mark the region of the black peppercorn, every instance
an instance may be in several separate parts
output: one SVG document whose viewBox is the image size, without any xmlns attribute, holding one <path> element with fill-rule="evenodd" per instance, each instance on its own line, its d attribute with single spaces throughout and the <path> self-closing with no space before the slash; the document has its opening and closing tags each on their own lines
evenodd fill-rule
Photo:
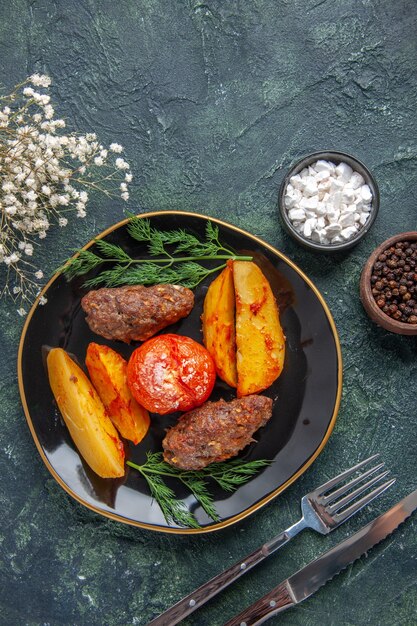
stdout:
<svg viewBox="0 0 417 626">
<path fill-rule="evenodd" d="M 417 242 L 403 241 L 389 247 L 380 254 L 374 264 L 371 276 L 372 293 L 379 308 L 389 316 L 396 320 L 407 323 L 417 324 Z"/>
</svg>

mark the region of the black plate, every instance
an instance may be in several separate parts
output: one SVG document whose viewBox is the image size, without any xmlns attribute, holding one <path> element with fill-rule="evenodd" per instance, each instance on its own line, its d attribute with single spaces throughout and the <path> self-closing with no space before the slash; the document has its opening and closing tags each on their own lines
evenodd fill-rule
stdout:
<svg viewBox="0 0 417 626">
<path fill-rule="evenodd" d="M 229 224 L 210 218 L 219 227 L 221 240 L 238 251 L 250 250 L 270 281 L 280 307 L 282 323 L 286 337 L 286 356 L 283 374 L 264 394 L 274 399 L 273 416 L 267 425 L 256 434 L 257 442 L 250 445 L 240 456 L 246 460 L 273 459 L 273 463 L 232 494 L 214 490 L 216 508 L 221 522 L 214 523 L 187 493 L 179 491 L 201 526 L 201 530 L 190 530 L 167 524 L 157 504 L 152 500 L 146 484 L 137 471 L 129 470 L 124 480 L 100 479 L 83 463 L 56 408 L 48 382 L 44 364 L 45 351 L 50 347 L 63 347 L 83 365 L 89 341 L 106 343 L 128 357 L 135 347 L 100 339 L 89 330 L 79 301 L 84 292 L 80 279 L 67 283 L 62 275 L 55 275 L 41 293 L 48 298 L 45 306 L 34 305 L 29 314 L 21 337 L 18 365 L 19 385 L 26 418 L 38 449 L 45 464 L 62 487 L 78 501 L 98 513 L 122 522 L 159 531 L 182 533 L 208 532 L 227 526 L 245 517 L 275 497 L 302 474 L 322 450 L 334 426 L 341 396 L 342 362 L 337 332 L 331 315 L 321 295 L 308 278 L 285 256 L 259 239 Z M 142 215 L 151 219 L 154 226 L 164 229 L 182 228 L 199 236 L 203 235 L 208 217 L 180 212 L 162 212 Z M 151 427 L 143 442 L 130 448 L 131 459 L 139 463 L 144 462 L 146 451 L 160 450 L 165 428 L 176 422 L 176 415 L 153 417 Z M 201 342 L 201 326 L 200 317 L 204 297 L 211 278 L 195 290 L 196 304 L 189 317 L 169 328 L 169 332 L 187 335 Z M 100 234 L 107 240 L 124 246 L 128 252 L 138 255 L 145 253 L 145 249 L 127 235 L 126 220 Z M 233 399 L 234 391 L 218 379 L 211 399 Z"/>
</svg>

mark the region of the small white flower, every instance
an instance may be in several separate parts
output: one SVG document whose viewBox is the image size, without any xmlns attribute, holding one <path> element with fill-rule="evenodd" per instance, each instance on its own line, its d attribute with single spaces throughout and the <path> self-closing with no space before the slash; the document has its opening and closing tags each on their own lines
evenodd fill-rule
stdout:
<svg viewBox="0 0 417 626">
<path fill-rule="evenodd" d="M 131 173 L 130 172 L 125 174 L 125 178 L 126 182 L 130 183 L 131 182 L 133 177 Z"/>
<path fill-rule="evenodd" d="M 42 270 L 39 270 L 35 272 L 35 277 L 39 280 L 43 278 L 44 274 Z"/>
<path fill-rule="evenodd" d="M 97 137 L 95 133 L 88 133 L 85 135 L 85 139 L 88 141 L 94 141 L 98 138 Z"/>
<path fill-rule="evenodd" d="M 2 186 L 2 190 L 6 192 L 6 193 L 14 191 L 16 188 L 13 182 L 11 181 L 6 181 Z"/>
<path fill-rule="evenodd" d="M 46 232 L 44 229 L 42 232 L 41 230 L 38 234 L 39 239 L 44 239 L 46 236 Z"/>
<path fill-rule="evenodd" d="M 128 190 L 127 184 L 123 182 L 120 185 L 120 190 L 123 192 L 127 192 Z"/>
<path fill-rule="evenodd" d="M 24 251 L 27 256 L 32 256 L 33 254 L 33 245 L 28 243 L 29 244 L 26 244 Z"/>
<path fill-rule="evenodd" d="M 100 156 L 94 158 L 94 163 L 98 166 L 102 166 L 104 163 L 104 161 L 102 157 Z"/>
<path fill-rule="evenodd" d="M 17 308 L 17 313 L 22 317 L 23 317 L 27 314 L 26 310 L 22 307 L 18 309 Z"/>
<path fill-rule="evenodd" d="M 58 203 L 63 206 L 68 206 L 70 198 L 68 198 L 70 197 L 66 194 L 59 196 Z"/>
<path fill-rule="evenodd" d="M 67 226 L 68 222 L 68 219 L 64 217 L 60 217 L 58 222 L 60 227 L 64 227 Z"/>
<path fill-rule="evenodd" d="M 39 75 L 38 73 L 34 73 L 36 74 L 31 75 L 29 79 L 32 84 L 36 86 L 39 86 L 47 88 L 51 85 L 51 80 L 49 76 L 45 75 Z"/>
<path fill-rule="evenodd" d="M 108 154 L 108 150 L 104 149 L 103 149 L 100 151 L 100 155 L 104 161 L 107 158 Z"/>
<path fill-rule="evenodd" d="M 78 170 L 80 174 L 84 174 L 86 171 L 86 166 L 82 166 L 78 168 Z"/>
<path fill-rule="evenodd" d="M 121 198 L 126 201 L 129 199 L 129 194 L 128 192 L 124 192 L 121 194 Z"/>
<path fill-rule="evenodd" d="M 34 89 L 30 87 L 27 87 L 23 89 L 23 94 L 27 97 L 32 97 L 34 93 Z"/>
<path fill-rule="evenodd" d="M 44 109 L 46 119 L 52 119 L 52 118 L 54 114 L 54 110 L 52 106 L 48 104 Z"/>
<path fill-rule="evenodd" d="M 129 164 L 123 159 L 119 157 L 119 158 L 116 159 L 115 164 L 118 169 L 122 170 L 129 169 Z"/>
<path fill-rule="evenodd" d="M 41 189 L 42 193 L 45 195 L 50 196 L 51 194 L 51 190 L 49 186 L 45 185 L 43 185 Z"/>
<path fill-rule="evenodd" d="M 81 191 L 80 194 L 80 202 L 86 204 L 88 200 L 88 193 L 85 191 Z"/>
<path fill-rule="evenodd" d="M 123 150 L 123 146 L 117 143 L 111 143 L 109 147 L 111 151 L 117 153 L 121 153 Z"/>
<path fill-rule="evenodd" d="M 15 215 L 17 213 L 17 209 L 16 206 L 12 205 L 14 206 L 8 206 L 4 208 L 5 213 L 11 216 Z"/>
<path fill-rule="evenodd" d="M 21 288 L 18 286 L 14 286 L 12 292 L 16 295 L 20 293 L 21 292 Z"/>
<path fill-rule="evenodd" d="M 47 299 L 46 297 L 42 295 L 39 300 L 39 305 L 43 306 L 47 303 Z"/>
<path fill-rule="evenodd" d="M 36 123 L 40 123 L 42 120 L 42 115 L 39 113 L 35 113 L 32 117 L 33 121 Z"/>
<path fill-rule="evenodd" d="M 84 218 L 86 215 L 85 206 L 82 202 L 78 202 L 76 206 L 77 206 L 77 217 L 82 218 Z"/>
</svg>

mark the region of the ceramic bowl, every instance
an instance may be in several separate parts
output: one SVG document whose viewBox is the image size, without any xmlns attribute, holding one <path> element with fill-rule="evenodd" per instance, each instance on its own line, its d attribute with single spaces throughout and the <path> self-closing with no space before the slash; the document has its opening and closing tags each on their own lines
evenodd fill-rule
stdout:
<svg viewBox="0 0 417 626">
<path fill-rule="evenodd" d="M 373 251 L 365 264 L 361 275 L 360 284 L 360 295 L 363 306 L 371 319 L 377 324 L 386 330 L 394 333 L 406 335 L 417 335 L 417 323 L 416 325 L 395 320 L 381 310 L 376 303 L 372 291 L 371 278 L 374 264 L 382 253 L 387 249 L 398 242 L 407 241 L 417 241 L 417 231 L 406 232 L 393 236 L 385 241 Z"/>
<path fill-rule="evenodd" d="M 379 190 L 375 179 L 366 166 L 360 161 L 347 153 L 335 151 L 319 151 L 311 154 L 303 158 L 292 167 L 284 178 L 280 186 L 278 208 L 283 225 L 288 233 L 299 243 L 305 247 L 316 251 L 330 253 L 347 250 L 359 243 L 372 226 L 377 216 L 379 208 Z M 318 160 L 331 161 L 337 165 L 342 162 L 347 163 L 355 171 L 362 175 L 366 184 L 370 187 L 372 194 L 372 201 L 370 215 L 364 226 L 350 239 L 342 243 L 330 244 L 325 244 L 313 241 L 305 237 L 300 233 L 296 229 L 289 218 L 284 202 L 286 188 L 289 182 L 290 178 Z"/>
</svg>

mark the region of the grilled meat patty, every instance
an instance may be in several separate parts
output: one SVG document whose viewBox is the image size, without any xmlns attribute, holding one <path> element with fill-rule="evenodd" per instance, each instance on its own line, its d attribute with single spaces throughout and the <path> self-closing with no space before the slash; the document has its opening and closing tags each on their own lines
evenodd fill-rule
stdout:
<svg viewBox="0 0 417 626">
<path fill-rule="evenodd" d="M 81 306 L 87 315 L 86 320 L 91 330 L 95 333 L 111 340 L 118 340 L 128 343 L 132 341 L 144 341 L 162 329 L 188 315 L 194 306 L 194 293 L 187 288 L 177 285 L 161 284 L 155 286 L 147 287 L 139 285 L 116 288 L 103 288 L 89 292 L 81 299 Z"/>
<path fill-rule="evenodd" d="M 185 470 L 199 470 L 214 462 L 220 462 L 235 456 L 253 440 L 252 436 L 256 430 L 265 425 L 272 415 L 272 399 L 262 396 L 250 395 L 245 397 L 227 402 L 223 400 L 215 402 L 207 402 L 203 405 L 181 416 L 177 424 L 168 431 L 162 443 L 164 450 L 164 459 L 170 464 Z"/>
</svg>

